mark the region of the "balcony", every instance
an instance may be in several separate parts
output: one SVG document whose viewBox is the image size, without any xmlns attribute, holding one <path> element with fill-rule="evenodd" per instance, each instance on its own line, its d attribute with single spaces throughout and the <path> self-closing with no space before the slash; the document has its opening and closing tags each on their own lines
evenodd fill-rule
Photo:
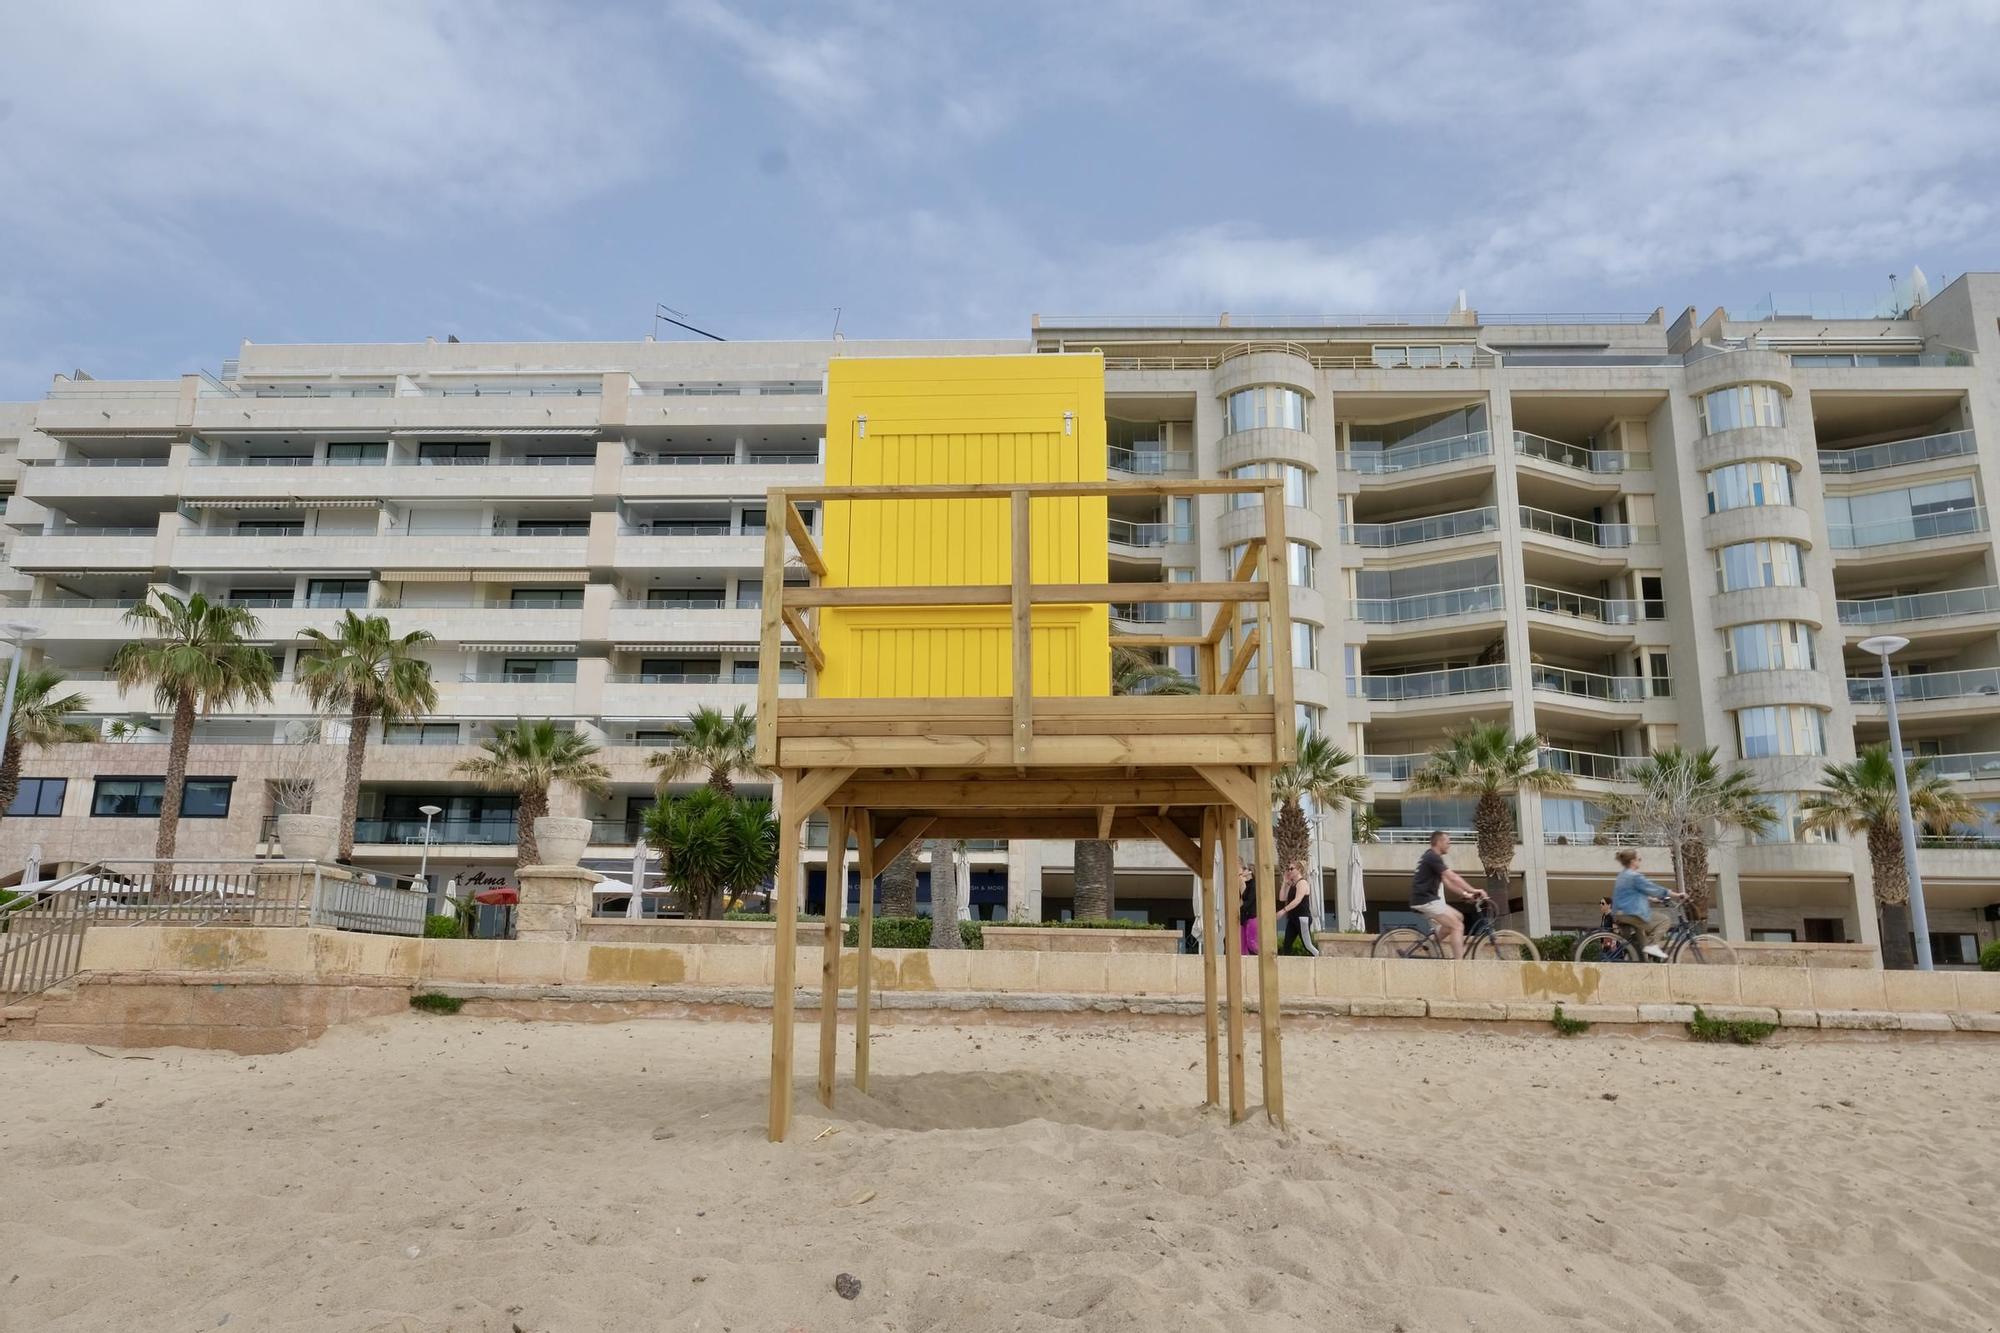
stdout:
<svg viewBox="0 0 2000 1333">
<path fill-rule="evenodd" d="M 1514 432 L 1514 449 L 1518 455 L 1601 477 L 1614 477 L 1629 471 L 1651 470 L 1652 460 L 1649 453 L 1592 449 L 1518 430 Z"/>
<path fill-rule="evenodd" d="M 1632 767 L 1645 761 L 1645 756 L 1630 756 L 1548 747 L 1542 747 L 1538 753 L 1538 766 L 1543 770 L 1567 774 L 1576 778 L 1593 781 L 1616 782 L 1630 781 Z"/>
<path fill-rule="evenodd" d="M 1427 751 L 1423 753 L 1382 755 L 1363 755 L 1360 760 L 1363 775 L 1371 781 L 1397 783 L 1408 782 L 1430 757 Z"/>
<path fill-rule="evenodd" d="M 516 840 L 516 823 L 510 820 L 437 820 L 430 823 L 429 842 L 432 847 L 447 845 L 497 846 L 512 845 Z M 357 819 L 355 826 L 356 844 L 422 846 L 426 841 L 425 821 L 421 819 L 376 819 Z"/>
<path fill-rule="evenodd" d="M 379 564 L 384 543 L 377 533 L 284 533 L 187 530 L 175 536 L 173 549 L 175 565 L 182 570 L 216 570 L 269 569 L 315 571 L 366 570 Z"/>
<path fill-rule="evenodd" d="M 1823 473 L 1835 475 L 1852 474 L 1961 456 L 1977 454 L 1977 445 L 1973 431 L 1966 430 L 1888 442 L 1851 449 L 1818 451 L 1818 462 Z"/>
<path fill-rule="evenodd" d="M 1109 540 L 1111 544 L 1143 549 L 1158 548 L 1173 544 L 1186 543 L 1194 540 L 1193 525 L 1158 522 L 1135 522 L 1111 518 L 1109 522 Z"/>
<path fill-rule="evenodd" d="M 1988 529 L 1987 512 L 1981 505 L 1861 524 L 1829 525 L 1829 543 L 1836 550 L 1854 550 L 1983 533 Z"/>
<path fill-rule="evenodd" d="M 1928 773 L 1951 779 L 1965 781 L 2000 781 L 2000 752 L 1975 752 L 1925 756 L 1929 761 Z M 1904 696 L 1899 688 L 1898 695 L 1899 700 Z"/>
<path fill-rule="evenodd" d="M 1395 548 L 1442 540 L 1464 538 L 1498 530 L 1498 508 L 1488 506 L 1419 518 L 1386 523 L 1348 525 L 1342 529 L 1343 540 L 1355 546 L 1373 549 Z"/>
<path fill-rule="evenodd" d="M 1665 679 L 1639 676 L 1615 676 L 1544 665 L 1532 665 L 1531 670 L 1531 688 L 1538 692 L 1613 703 L 1639 702 L 1651 697 L 1667 697 L 1670 693 L 1670 682 Z"/>
<path fill-rule="evenodd" d="M 1392 703 L 1463 696 L 1508 689 L 1510 680 L 1508 664 L 1500 663 L 1479 666 L 1389 675 L 1363 675 L 1349 679 L 1349 695 L 1377 702 Z"/>
<path fill-rule="evenodd" d="M 2000 612 L 2000 585 L 1858 600 L 1837 601 L 1837 617 L 1842 625 L 1865 626 L 1926 621 Z"/>
<path fill-rule="evenodd" d="M 1128 476 L 1164 476 L 1191 472 L 1193 468 L 1193 455 L 1190 451 L 1140 450 L 1110 446 L 1107 450 L 1107 467 L 1110 472 Z"/>
<path fill-rule="evenodd" d="M 153 569 L 157 528 L 152 526 L 109 527 L 76 525 L 23 534 L 12 543 L 11 563 L 20 570 L 71 570 L 75 571 L 144 570 Z"/>
<path fill-rule="evenodd" d="M 1655 526 L 1620 523 L 1599 523 L 1521 504 L 1519 508 L 1519 520 L 1525 532 L 1535 533 L 1586 546 L 1608 550 L 1629 548 L 1635 545 L 1657 543 L 1658 531 Z"/>
<path fill-rule="evenodd" d="M 1664 602 L 1659 600 L 1607 599 L 1536 585 L 1528 585 L 1526 607 L 1531 612 L 1614 626 L 1634 625 L 1643 620 L 1664 619 Z"/>
<path fill-rule="evenodd" d="M 1967 670 L 1898 675 L 1894 677 L 1896 699 L 1900 703 L 2000 695 L 2000 668 L 1976 668 Z M 1848 700 L 1852 703 L 1881 705 L 1886 703 L 1887 691 L 1880 674 L 1847 677 Z"/>
<path fill-rule="evenodd" d="M 1480 431 L 1454 437 L 1399 445 L 1375 451 L 1343 451 L 1340 457 L 1342 470 L 1373 476 L 1390 475 L 1439 466 L 1492 453 L 1490 432 Z"/>
<path fill-rule="evenodd" d="M 1382 625 L 1399 625 L 1503 611 L 1504 605 L 1502 585 L 1485 585 L 1476 587 L 1391 599 L 1357 599 L 1351 603 L 1355 619 L 1364 623 Z"/>
</svg>

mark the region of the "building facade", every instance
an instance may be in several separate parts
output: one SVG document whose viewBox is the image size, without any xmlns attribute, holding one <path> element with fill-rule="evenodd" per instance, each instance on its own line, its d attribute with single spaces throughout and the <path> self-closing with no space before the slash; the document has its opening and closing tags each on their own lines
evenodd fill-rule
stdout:
<svg viewBox="0 0 2000 1333">
<path fill-rule="evenodd" d="M 158 708 L 104 678 L 126 607 L 152 584 L 198 590 L 253 606 L 282 676 L 275 708 L 203 721 L 190 774 L 210 780 L 182 828 L 186 852 L 246 856 L 268 847 L 269 785 L 308 706 L 291 681 L 298 631 L 363 606 L 436 635 L 437 714 L 375 738 L 364 788 L 356 860 L 412 870 L 423 845 L 421 805 L 440 806 L 429 856 L 438 875 L 503 877 L 512 866 L 512 807 L 451 774 L 495 725 L 526 715 L 568 721 L 604 745 L 616 792 L 565 806 L 598 822 L 597 862 L 624 867 L 653 781 L 643 761 L 691 706 L 752 702 L 765 487 L 818 481 L 830 356 L 1095 351 L 1105 355 L 1112 476 L 1275 476 L 1285 481 L 1299 718 L 1363 757 L 1379 839 L 1355 848 L 1345 815 L 1317 821 L 1328 914 L 1376 925 L 1402 907 L 1416 838 L 1469 824 L 1469 808 L 1408 791 L 1409 774 L 1447 729 L 1481 717 L 1542 737 L 1542 762 L 1577 779 L 1573 793 L 1518 797 L 1514 897 L 1535 932 L 1591 923 L 1614 868 L 1599 809 L 1637 759 L 1667 744 L 1708 747 L 1750 770 L 1782 816 L 1770 835 L 1717 848 L 1720 925 L 1734 937 L 1875 942 L 1867 856 L 1857 840 L 1805 838 L 1795 808 L 1823 767 L 1887 736 L 1882 686 L 1859 640 L 1888 631 L 1912 641 L 1895 660 L 1905 749 L 1933 756 L 1986 813 L 2000 808 L 2000 575 L 1984 495 L 2000 478 L 2000 275 L 1967 275 L 1917 307 L 1874 319 L 1501 315 L 1465 310 L 1419 319 L 1038 319 L 1023 342 L 245 346 L 220 375 L 151 383 L 60 377 L 43 402 L 0 410 L 12 617 L 38 625 L 30 656 L 59 663 L 86 695 L 107 739 L 28 757 L 31 785 L 0 827 L 0 865 L 148 852 L 147 781 L 160 777 Z M 1110 557 L 1113 581 L 1219 580 L 1261 518 L 1216 496 L 1113 503 Z M 1947 961 L 1996 936 L 2000 835 L 1990 814 L 1921 850 L 1937 955 Z M 1066 845 L 976 847 L 978 910 L 1055 915 L 1072 893 Z M 1158 848 L 1120 846 L 1119 900 L 1167 920 L 1188 915 L 1189 877 Z M 1112 611 L 1120 633 L 1188 634 L 1198 608 L 1138 601 Z"/>
</svg>

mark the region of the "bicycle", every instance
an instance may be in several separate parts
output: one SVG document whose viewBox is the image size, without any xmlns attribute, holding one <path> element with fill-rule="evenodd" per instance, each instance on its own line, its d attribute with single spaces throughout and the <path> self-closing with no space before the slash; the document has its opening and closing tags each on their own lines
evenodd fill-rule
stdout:
<svg viewBox="0 0 2000 1333">
<path fill-rule="evenodd" d="M 1666 962 L 1711 965 L 1734 964 L 1737 960 L 1733 947 L 1723 936 L 1708 931 L 1705 924 L 1696 924 L 1688 919 L 1684 904 L 1677 900 L 1674 905 L 1677 918 L 1660 947 L 1666 954 Z M 1576 963 L 1641 962 L 1656 961 L 1647 957 L 1638 943 L 1616 927 L 1592 931 L 1577 941 L 1573 954 Z"/>
<path fill-rule="evenodd" d="M 1470 959 L 1540 962 L 1539 951 L 1531 938 L 1517 931 L 1495 929 L 1493 922 L 1499 913 L 1490 899 L 1481 903 L 1477 919 L 1467 928 L 1462 957 Z M 1421 928 L 1406 926 L 1393 928 L 1378 935 L 1371 947 L 1371 957 L 1444 958 L 1443 950 L 1434 927 L 1427 921 Z"/>
</svg>

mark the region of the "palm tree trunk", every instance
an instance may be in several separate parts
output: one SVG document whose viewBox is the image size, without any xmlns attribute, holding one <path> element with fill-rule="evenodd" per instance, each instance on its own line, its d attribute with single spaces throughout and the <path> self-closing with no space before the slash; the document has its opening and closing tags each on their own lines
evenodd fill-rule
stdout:
<svg viewBox="0 0 2000 1333">
<path fill-rule="evenodd" d="M 1074 848 L 1072 916 L 1079 920 L 1103 920 L 1112 918 L 1115 908 L 1115 843 L 1092 839 L 1076 841 Z"/>
<path fill-rule="evenodd" d="M 1484 887 L 1494 900 L 1497 925 L 1509 915 L 1511 896 L 1510 868 L 1514 853 L 1514 826 L 1504 798 L 1498 794 L 1486 793 L 1479 796 L 1474 817 L 1475 842 L 1486 880 Z"/>
<path fill-rule="evenodd" d="M 23 754 L 23 747 L 17 738 L 10 735 L 5 741 L 4 756 L 0 756 L 0 818 L 4 818 L 19 791 Z"/>
<path fill-rule="evenodd" d="M 722 795 L 734 797 L 735 792 L 733 781 L 729 773 L 725 770 L 718 768 L 712 769 L 707 780 L 707 785 Z"/>
<path fill-rule="evenodd" d="M 1906 901 L 1899 903 L 1878 904 L 1878 923 L 1879 939 L 1884 968 L 1888 970 L 1911 970 L 1916 967 L 1909 909 Z"/>
<path fill-rule="evenodd" d="M 898 855 L 892 863 L 880 872 L 879 914 L 884 917 L 911 918 L 917 916 L 916 887 L 916 860 L 914 847 L 909 847 Z"/>
<path fill-rule="evenodd" d="M 934 949 L 954 949 L 963 947 L 958 921 L 957 875 L 953 857 L 953 844 L 945 840 L 932 839 L 927 842 L 930 850 L 931 916 L 930 947 Z"/>
<path fill-rule="evenodd" d="M 1304 816 L 1301 802 L 1296 796 L 1281 803 L 1275 823 L 1274 833 L 1277 861 L 1281 874 L 1284 868 L 1296 864 L 1303 867 L 1308 864 L 1311 844 L 1310 828 Z"/>
<path fill-rule="evenodd" d="M 524 790 L 518 794 L 516 814 L 517 830 L 517 865 L 539 865 L 539 851 L 534 832 L 534 821 L 548 812 L 548 793 L 546 789 Z"/>
<path fill-rule="evenodd" d="M 338 847 L 335 860 L 346 863 L 352 857 L 358 808 L 359 792 L 364 768 L 368 729 L 371 721 L 370 713 L 358 705 L 350 715 L 350 732 L 347 740 Z"/>
<path fill-rule="evenodd" d="M 176 702 L 170 736 L 170 743 L 159 818 L 155 854 L 163 862 L 155 870 L 156 888 L 171 877 L 171 867 L 164 864 L 164 859 L 173 857 L 176 851 L 178 826 L 185 787 L 192 732 L 196 717 L 194 697 L 185 691 Z"/>
<path fill-rule="evenodd" d="M 1884 969 L 1909 970 L 1916 967 L 1908 902 L 1908 879 L 1904 863 L 1899 821 L 1889 820 L 1871 825 L 1866 836 L 1872 871 L 1875 897 L 1878 905 L 1878 926 Z"/>
<path fill-rule="evenodd" d="M 1681 841 L 1680 853 L 1684 882 L 1681 887 L 1687 895 L 1687 912 L 1689 921 L 1698 926 L 1707 922 L 1712 906 L 1707 846 L 1698 833 Z"/>
</svg>

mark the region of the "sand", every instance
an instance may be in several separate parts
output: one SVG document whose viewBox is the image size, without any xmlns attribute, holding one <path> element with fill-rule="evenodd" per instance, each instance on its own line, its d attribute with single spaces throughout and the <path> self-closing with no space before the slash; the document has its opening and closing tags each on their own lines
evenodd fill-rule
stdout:
<svg viewBox="0 0 2000 1333">
<path fill-rule="evenodd" d="M 755 1023 L 660 1020 L 593 1026 L 413 1015 L 332 1033 L 313 1048 L 271 1058 L 167 1050 L 139 1060 L 32 1042 L 0 1044 L 0 1329 L 15 1330 L 775 1330 L 1148 1330 L 1995 1329 L 2000 1309 L 2000 1043 L 1713 1048 L 1666 1040 L 1293 1027 L 1288 1032 L 1290 1132 L 1200 1112 L 1199 1037 L 1185 1032 L 900 1026 L 877 1035 L 875 1093 L 825 1114 L 803 1085 L 795 1142 L 774 1147 L 761 1134 L 767 1031 Z M 860 1279 L 856 1300 L 835 1293 L 839 1273 Z"/>
</svg>

